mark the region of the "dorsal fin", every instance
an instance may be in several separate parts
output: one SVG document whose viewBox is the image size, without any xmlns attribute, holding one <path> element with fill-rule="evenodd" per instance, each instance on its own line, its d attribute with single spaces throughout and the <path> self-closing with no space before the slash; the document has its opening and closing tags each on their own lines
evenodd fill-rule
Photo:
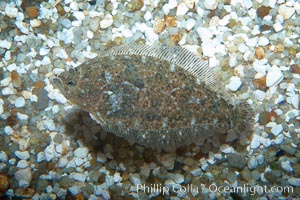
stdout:
<svg viewBox="0 0 300 200">
<path fill-rule="evenodd" d="M 140 44 L 136 44 L 132 43 L 127 45 L 116 46 L 101 53 L 98 57 L 106 57 L 120 55 L 137 55 L 155 57 L 155 58 L 165 60 L 176 65 L 190 73 L 196 77 L 201 82 L 199 83 L 204 83 L 206 87 L 220 95 L 224 99 L 233 104 L 234 103 L 227 92 L 222 85 L 218 79 L 214 71 L 209 67 L 207 62 L 203 61 L 201 58 L 197 57 L 190 51 L 182 47 L 178 46 L 153 46 Z"/>
<path fill-rule="evenodd" d="M 217 83 L 217 79 L 215 73 L 209 68 L 208 64 L 197 57 L 191 52 L 179 46 L 165 47 L 166 46 L 159 47 L 144 45 L 131 44 L 129 45 L 125 45 L 114 47 L 110 49 L 103 52 L 99 57 L 105 57 L 113 55 L 140 55 L 149 56 L 168 61 L 168 62 L 173 63 L 184 69 L 192 74 L 208 86 L 213 86 Z"/>
</svg>

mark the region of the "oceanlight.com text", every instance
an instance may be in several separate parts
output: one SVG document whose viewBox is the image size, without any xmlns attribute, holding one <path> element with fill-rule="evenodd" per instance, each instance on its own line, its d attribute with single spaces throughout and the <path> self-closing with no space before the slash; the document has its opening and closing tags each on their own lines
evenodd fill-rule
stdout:
<svg viewBox="0 0 300 200">
<path fill-rule="evenodd" d="M 175 184 L 174 185 L 170 187 L 160 184 L 137 184 L 136 187 L 136 191 L 139 192 L 143 192 L 149 194 L 156 194 L 169 195 L 171 191 L 171 193 L 194 193 L 192 194 L 199 193 L 209 192 L 216 193 L 246 193 L 252 195 L 260 194 L 279 193 L 285 193 L 292 194 L 294 190 L 295 189 L 291 186 L 270 186 L 270 187 L 265 185 L 263 186 L 257 185 L 253 186 L 249 184 L 245 184 L 241 186 L 232 187 L 230 186 L 219 186 L 215 184 L 210 184 L 208 188 L 203 186 L 205 185 L 197 186 L 196 186 L 192 184 L 183 185 Z"/>
</svg>

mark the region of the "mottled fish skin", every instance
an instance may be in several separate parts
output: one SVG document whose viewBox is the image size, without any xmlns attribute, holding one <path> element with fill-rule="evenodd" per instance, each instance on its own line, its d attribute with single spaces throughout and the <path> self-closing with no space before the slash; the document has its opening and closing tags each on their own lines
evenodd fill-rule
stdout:
<svg viewBox="0 0 300 200">
<path fill-rule="evenodd" d="M 220 88 L 220 83 L 205 62 L 195 56 L 190 52 L 180 47 L 155 47 L 143 45 L 127 45 L 116 47 L 104 52 L 94 59 L 84 63 L 75 69 L 62 73 L 59 77 L 57 84 L 63 94 L 72 102 L 91 114 L 103 128 L 110 132 L 134 142 L 157 149 L 171 150 L 183 145 L 195 143 L 207 135 L 218 134 L 225 134 L 232 130 L 240 134 L 251 131 L 252 112 L 248 104 L 242 104 L 234 105 L 229 101 L 228 94 Z"/>
</svg>

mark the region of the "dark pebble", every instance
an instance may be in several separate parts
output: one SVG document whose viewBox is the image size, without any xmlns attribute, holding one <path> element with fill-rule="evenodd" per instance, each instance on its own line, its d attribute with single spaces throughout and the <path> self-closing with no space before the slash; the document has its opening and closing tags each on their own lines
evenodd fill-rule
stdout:
<svg viewBox="0 0 300 200">
<path fill-rule="evenodd" d="M 247 159 L 246 161 L 245 156 L 239 154 L 233 153 L 232 153 L 228 155 L 228 164 L 232 167 L 240 169 L 243 169 L 247 162 Z"/>
<path fill-rule="evenodd" d="M 258 8 L 257 11 L 257 15 L 261 18 L 263 18 L 268 15 L 271 9 L 270 7 L 262 6 Z"/>
<path fill-rule="evenodd" d="M 34 89 L 33 92 L 38 98 L 38 101 L 33 103 L 34 107 L 35 110 L 39 111 L 43 110 L 48 107 L 49 101 L 48 94 L 46 90 L 42 89 Z"/>
</svg>

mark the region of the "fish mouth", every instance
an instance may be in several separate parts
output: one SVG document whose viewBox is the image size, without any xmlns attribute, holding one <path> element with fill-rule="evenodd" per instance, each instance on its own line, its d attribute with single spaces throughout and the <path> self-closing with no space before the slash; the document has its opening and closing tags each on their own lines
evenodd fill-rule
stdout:
<svg viewBox="0 0 300 200">
<path fill-rule="evenodd" d="M 61 78 L 57 77 L 56 77 L 52 79 L 53 84 L 62 92 L 64 92 L 64 84 Z"/>
</svg>

